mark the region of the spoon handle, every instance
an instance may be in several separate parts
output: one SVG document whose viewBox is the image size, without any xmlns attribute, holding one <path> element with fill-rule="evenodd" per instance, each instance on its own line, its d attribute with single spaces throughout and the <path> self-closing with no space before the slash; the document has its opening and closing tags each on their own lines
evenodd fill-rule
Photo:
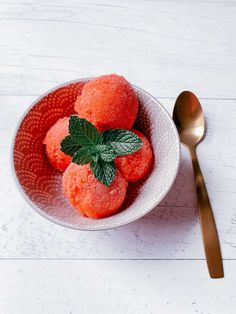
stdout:
<svg viewBox="0 0 236 314">
<path fill-rule="evenodd" d="M 220 278 L 224 277 L 220 245 L 216 227 L 213 213 L 204 181 L 198 161 L 195 149 L 190 149 L 190 151 L 194 173 L 198 204 L 200 220 L 204 245 L 205 252 L 208 268 L 211 278 Z"/>
</svg>

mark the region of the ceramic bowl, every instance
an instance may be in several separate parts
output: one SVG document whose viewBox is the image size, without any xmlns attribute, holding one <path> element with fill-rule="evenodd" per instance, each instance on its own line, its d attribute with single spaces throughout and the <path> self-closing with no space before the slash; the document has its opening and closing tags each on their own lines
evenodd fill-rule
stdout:
<svg viewBox="0 0 236 314">
<path fill-rule="evenodd" d="M 140 102 L 139 111 L 135 127 L 144 133 L 152 144 L 155 159 L 151 172 L 146 178 L 135 183 L 129 183 L 126 198 L 121 209 L 117 214 L 101 219 L 92 219 L 81 216 L 76 209 L 71 206 L 63 194 L 62 187 L 62 174 L 51 167 L 47 160 L 42 142 L 48 129 L 60 118 L 72 114 L 75 100 L 77 96 L 81 92 L 84 85 L 89 79 L 82 79 L 61 85 L 43 95 L 35 101 L 23 116 L 17 128 L 13 143 L 12 156 L 13 171 L 19 188 L 25 198 L 34 210 L 49 220 L 63 226 L 80 230 L 100 230 L 118 227 L 136 220 L 145 215 L 158 205 L 170 189 L 175 179 L 178 170 L 180 159 L 180 144 L 177 131 L 171 118 L 159 101 L 137 86 L 133 86 Z"/>
</svg>

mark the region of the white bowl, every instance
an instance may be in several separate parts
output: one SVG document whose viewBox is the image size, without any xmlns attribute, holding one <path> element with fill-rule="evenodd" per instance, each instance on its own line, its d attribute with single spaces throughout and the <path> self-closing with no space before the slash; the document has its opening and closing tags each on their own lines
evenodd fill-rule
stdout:
<svg viewBox="0 0 236 314">
<path fill-rule="evenodd" d="M 135 127 L 143 132 L 149 139 L 152 145 L 155 159 L 153 167 L 148 177 L 135 183 L 130 183 L 127 192 L 127 196 L 121 210 L 117 214 L 101 219 L 86 218 L 80 215 L 77 210 L 72 207 L 64 196 L 62 191 L 61 174 L 50 166 L 46 158 L 42 142 L 48 129 L 61 117 L 68 116 L 73 112 L 73 105 L 77 95 L 81 92 L 83 86 L 89 79 L 82 79 L 61 85 L 43 95 L 34 102 L 21 119 L 15 135 L 12 152 L 13 170 L 18 187 L 32 208 L 48 220 L 66 227 L 82 230 L 100 230 L 118 227 L 136 220 L 145 215 L 158 205 L 171 188 L 177 174 L 180 160 L 180 144 L 178 134 L 174 124 L 168 113 L 156 99 L 139 87 L 133 86 L 139 98 L 140 103 L 138 116 Z"/>
</svg>

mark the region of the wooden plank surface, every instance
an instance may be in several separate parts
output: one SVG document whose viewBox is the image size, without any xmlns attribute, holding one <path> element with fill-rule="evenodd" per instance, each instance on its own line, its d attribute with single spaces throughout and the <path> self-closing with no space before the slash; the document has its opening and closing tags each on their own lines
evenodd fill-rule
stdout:
<svg viewBox="0 0 236 314">
<path fill-rule="evenodd" d="M 175 96 L 182 90 L 187 89 L 194 90 L 199 96 L 204 97 L 236 98 L 235 80 L 236 64 L 235 20 L 236 12 L 236 1 L 194 1 L 143 1 L 129 0 L 123 1 L 107 0 L 103 1 L 93 0 L 88 2 L 73 0 L 41 1 L 33 0 L 21 2 L 6 0 L 1 0 L 0 19 L 0 71 L 1 75 L 0 94 L 34 95 L 39 94 L 59 83 L 80 77 L 94 76 L 105 73 L 116 72 L 124 75 L 131 81 L 136 83 L 155 95 L 166 97 Z"/>
<path fill-rule="evenodd" d="M 78 314 L 108 313 L 217 314 L 234 314 L 236 305 L 235 295 L 236 253 L 236 92 L 235 84 L 236 80 L 236 0 L 179 1 L 109 0 L 54 0 L 0 0 L 0 179 L 0 313 L 7 314 Z M 124 75 L 131 82 L 145 89 L 158 98 L 171 113 L 176 96 L 184 89 L 192 90 L 200 97 L 207 121 L 207 137 L 197 150 L 217 223 L 224 261 L 226 277 L 221 280 L 209 280 L 204 258 L 191 166 L 187 153 L 183 148 L 180 170 L 176 181 L 169 194 L 156 209 L 138 221 L 122 228 L 98 232 L 81 232 L 60 227 L 47 221 L 34 212 L 19 194 L 11 176 L 10 161 L 10 149 L 14 130 L 21 115 L 38 96 L 56 85 L 82 77 L 94 76 L 114 72 Z"/>
<path fill-rule="evenodd" d="M 112 313 L 117 314 L 134 313 L 141 314 L 145 313 L 152 314 L 160 313 L 165 314 L 173 313 L 184 314 L 194 313 L 209 314 L 235 314 L 235 295 L 236 267 L 236 261 L 229 261 L 225 262 L 226 279 L 214 280 L 208 278 L 204 261 L 95 261 L 51 261 L 12 261 L 1 261 L 0 281 L 6 284 L 0 286 L 0 313 L 20 314 L 18 313 L 50 314 L 99 313 L 97 314 Z"/>
</svg>

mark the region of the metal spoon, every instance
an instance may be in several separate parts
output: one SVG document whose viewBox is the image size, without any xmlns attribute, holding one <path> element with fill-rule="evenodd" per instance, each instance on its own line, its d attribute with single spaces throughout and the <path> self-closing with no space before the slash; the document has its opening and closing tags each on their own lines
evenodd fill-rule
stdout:
<svg viewBox="0 0 236 314">
<path fill-rule="evenodd" d="M 200 220 L 204 245 L 206 258 L 210 275 L 213 278 L 221 278 L 224 276 L 219 240 L 212 210 L 204 181 L 197 158 L 196 151 L 196 147 L 201 140 L 203 139 L 205 130 L 204 117 L 203 111 L 199 101 L 193 93 L 189 91 L 183 91 L 178 97 L 176 101 L 173 113 L 173 118 L 179 133 L 181 143 L 187 147 L 191 156 L 194 173 Z"/>
</svg>

